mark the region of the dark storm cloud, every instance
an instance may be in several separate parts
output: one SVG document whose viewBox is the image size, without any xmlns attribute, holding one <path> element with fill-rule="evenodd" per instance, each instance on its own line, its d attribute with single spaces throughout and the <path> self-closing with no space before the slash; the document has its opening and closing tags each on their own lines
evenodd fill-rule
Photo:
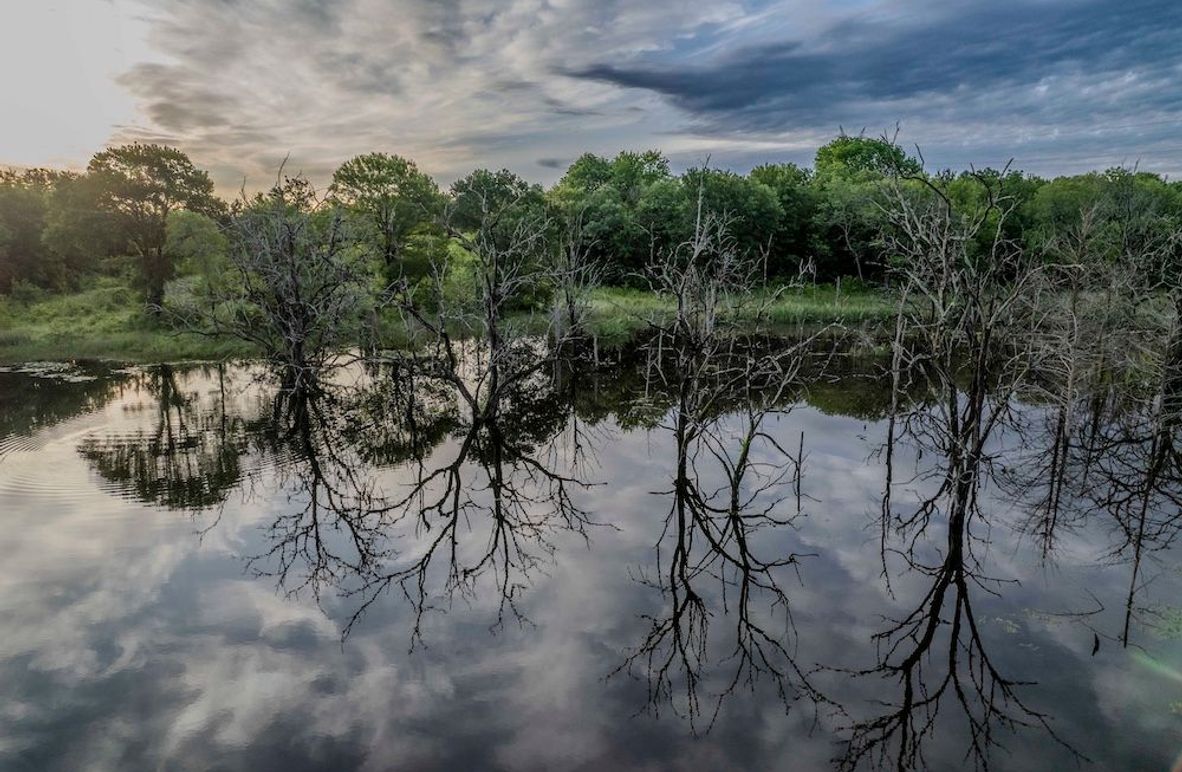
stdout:
<svg viewBox="0 0 1182 772">
<path fill-rule="evenodd" d="M 1058 77 L 1071 83 L 1132 73 L 1159 82 L 1162 88 L 1137 99 L 1142 107 L 1174 110 L 1182 106 L 1182 92 L 1173 81 L 1182 55 L 1182 4 L 1172 0 L 1134 0 L 1130 2 L 1011 2 L 952 3 L 897 18 L 872 16 L 843 19 L 817 38 L 742 48 L 704 66 L 682 61 L 629 65 L 598 64 L 570 74 L 580 77 L 658 92 L 691 113 L 721 124 L 753 128 L 809 127 L 858 115 L 868 104 L 892 104 L 924 97 L 964 94 L 968 103 L 981 95 Z M 1081 116 L 1101 107 L 1085 93 L 1052 96 L 1044 105 Z"/>
</svg>

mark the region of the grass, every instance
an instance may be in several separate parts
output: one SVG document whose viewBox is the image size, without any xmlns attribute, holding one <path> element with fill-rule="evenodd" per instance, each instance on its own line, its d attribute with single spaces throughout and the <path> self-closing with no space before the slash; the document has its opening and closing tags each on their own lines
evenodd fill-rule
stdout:
<svg viewBox="0 0 1182 772">
<path fill-rule="evenodd" d="M 52 360 L 108 359 L 130 362 L 148 362 L 245 357 L 255 352 L 238 341 L 211 339 L 192 334 L 177 333 L 157 323 L 145 309 L 140 295 L 125 283 L 112 277 L 99 277 L 72 294 L 39 295 L 22 299 L 0 296 L 0 363 Z M 773 301 L 768 310 L 773 331 L 790 332 L 807 326 L 839 321 L 850 323 L 872 323 L 888 318 L 893 310 L 889 299 L 877 291 L 823 286 L 788 289 Z M 623 288 L 600 288 L 593 299 L 592 329 L 605 347 L 625 342 L 649 320 L 672 312 L 672 304 L 647 291 Z"/>
<path fill-rule="evenodd" d="M 251 354 L 247 348 L 233 341 L 214 340 L 191 334 L 178 334 L 157 324 L 146 309 L 140 295 L 120 280 L 100 276 L 75 293 L 43 295 L 24 302 L 0 295 L 0 362 L 7 363 L 46 360 L 112 359 L 131 362 L 145 362 L 226 358 Z"/>
<path fill-rule="evenodd" d="M 837 322 L 860 325 L 881 322 L 891 318 L 895 310 L 891 299 L 881 292 L 860 288 L 853 292 L 829 284 L 786 289 L 768 303 L 764 310 L 772 332 L 788 333 L 807 327 Z M 673 311 L 672 302 L 645 290 L 617 288 L 604 288 L 597 291 L 593 301 L 592 325 L 596 333 L 609 342 L 627 337 L 643 326 L 645 319 L 658 318 Z"/>
</svg>

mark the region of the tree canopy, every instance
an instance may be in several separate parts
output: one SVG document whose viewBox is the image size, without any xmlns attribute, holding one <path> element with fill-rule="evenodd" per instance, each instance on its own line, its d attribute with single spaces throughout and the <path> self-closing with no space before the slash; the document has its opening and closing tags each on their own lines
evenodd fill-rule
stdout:
<svg viewBox="0 0 1182 772">
<path fill-rule="evenodd" d="M 699 165 L 677 173 L 659 150 L 628 150 L 609 156 L 586 153 L 576 158 L 552 187 L 545 189 L 508 170 L 477 169 L 443 189 L 409 158 L 380 152 L 360 154 L 339 165 L 323 194 L 304 176 L 284 177 L 270 190 L 228 205 L 216 196 L 210 176 L 177 148 L 139 143 L 104 149 L 79 173 L 38 170 L 0 172 L 0 294 L 24 284 L 52 291 L 68 290 L 91 274 L 126 273 L 142 288 L 148 304 L 159 305 L 167 282 L 177 275 L 213 275 L 227 252 L 225 231 L 252 209 L 277 203 L 315 218 L 342 218 L 356 253 L 369 260 L 375 286 L 422 280 L 474 235 L 504 249 L 524 221 L 546 228 L 548 245 L 530 259 L 558 260 L 559 243 L 592 261 L 608 283 L 639 284 L 650 262 L 691 239 L 700 207 L 723 219 L 737 251 L 762 263 L 768 282 L 801 277 L 822 281 L 854 276 L 868 282 L 884 280 L 886 267 L 899 258 L 886 252 L 890 225 L 882 216 L 884 189 L 900 179 L 918 195 L 935 182 L 957 209 L 979 209 L 983 190 L 1000 191 L 1009 205 L 1002 225 L 1007 241 L 1053 259 L 1070 233 L 1086 239 L 1091 253 L 1110 261 L 1128 260 L 1182 218 L 1182 185 L 1140 170 L 1114 169 L 1047 180 L 1010 169 L 927 172 L 919 159 L 889 139 L 842 135 L 818 148 L 812 168 L 785 162 L 760 164 L 746 174 Z"/>
</svg>

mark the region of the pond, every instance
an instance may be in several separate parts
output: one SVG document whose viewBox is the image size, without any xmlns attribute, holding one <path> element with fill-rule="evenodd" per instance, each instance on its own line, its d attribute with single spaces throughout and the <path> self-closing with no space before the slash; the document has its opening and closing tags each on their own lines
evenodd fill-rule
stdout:
<svg viewBox="0 0 1182 772">
<path fill-rule="evenodd" d="M 963 434 L 964 403 L 927 389 L 895 390 L 881 354 L 840 352 L 786 380 L 755 384 L 739 379 L 704 389 L 672 372 L 654 376 L 652 359 L 626 347 L 584 368 L 537 367 L 490 413 L 473 420 L 439 386 L 387 366 L 346 365 L 312 390 L 284 391 L 261 365 L 26 365 L 0 371 L 0 684 L 0 768 L 13 770 L 144 769 L 793 769 L 993 766 L 1002 769 L 1169 769 L 1182 747 L 1182 566 L 1173 545 L 1182 491 L 1182 467 L 1160 460 L 1176 429 L 1110 393 L 1065 405 L 1020 392 L 976 415 L 991 428 L 977 453 L 948 441 Z"/>
</svg>

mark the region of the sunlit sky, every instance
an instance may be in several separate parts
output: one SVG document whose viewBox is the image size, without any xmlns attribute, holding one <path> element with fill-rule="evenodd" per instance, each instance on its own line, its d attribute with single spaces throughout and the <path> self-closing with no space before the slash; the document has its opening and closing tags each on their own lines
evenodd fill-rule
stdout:
<svg viewBox="0 0 1182 772">
<path fill-rule="evenodd" d="M 822 3 L 799 0 L 286 0 L 0 0 L 0 165 L 79 167 L 103 145 L 138 140 L 176 144 L 211 172 L 223 191 L 266 184 L 282 160 L 319 181 L 353 153 L 379 150 L 407 155 L 445 182 L 479 166 L 508 167 L 535 181 L 552 182 L 579 153 L 655 147 L 665 151 L 678 169 L 704 160 L 741 171 L 771 159 L 809 162 L 817 146 L 841 131 L 880 134 L 899 125 L 901 143 L 920 146 L 930 167 L 1015 166 L 1047 175 L 1125 164 L 1179 176 L 1182 169 L 1182 4 L 1174 0 L 860 0 Z"/>
</svg>

